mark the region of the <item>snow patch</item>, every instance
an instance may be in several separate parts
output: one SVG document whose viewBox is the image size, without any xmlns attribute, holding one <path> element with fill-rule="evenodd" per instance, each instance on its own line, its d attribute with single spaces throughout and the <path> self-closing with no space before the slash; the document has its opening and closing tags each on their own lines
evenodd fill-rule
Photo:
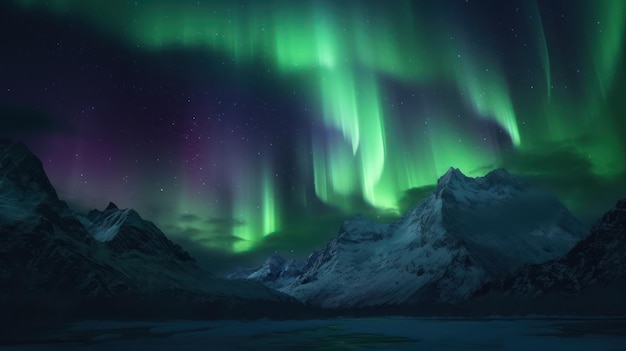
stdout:
<svg viewBox="0 0 626 351">
<path fill-rule="evenodd" d="M 113 240 L 118 233 L 122 225 L 126 220 L 131 210 L 129 209 L 122 209 L 124 210 L 106 211 L 109 212 L 105 218 L 98 223 L 94 223 L 87 218 L 82 216 L 79 218 L 81 222 L 92 236 L 96 240 L 100 242 L 107 242 Z"/>
</svg>

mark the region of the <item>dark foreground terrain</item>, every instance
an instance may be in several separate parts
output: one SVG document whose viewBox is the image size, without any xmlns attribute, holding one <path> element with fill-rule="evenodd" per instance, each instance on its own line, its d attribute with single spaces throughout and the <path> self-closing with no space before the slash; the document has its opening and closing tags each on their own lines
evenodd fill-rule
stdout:
<svg viewBox="0 0 626 351">
<path fill-rule="evenodd" d="M 90 321 L 65 325 L 41 331 L 37 339 L 20 340 L 18 335 L 3 340 L 1 350 L 213 350 L 433 350 L 598 350 L 626 350 L 626 319 L 610 319 L 596 318 L 576 319 L 564 317 L 511 319 L 503 318 L 471 319 L 403 318 L 385 317 L 387 318 L 310 320 L 294 321 L 195 321 L 133 322 Z"/>
</svg>

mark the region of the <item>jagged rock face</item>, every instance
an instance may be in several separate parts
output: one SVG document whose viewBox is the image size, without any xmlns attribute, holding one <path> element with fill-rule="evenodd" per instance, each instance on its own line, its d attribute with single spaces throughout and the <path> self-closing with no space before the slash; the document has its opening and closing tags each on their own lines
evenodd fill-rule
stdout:
<svg viewBox="0 0 626 351">
<path fill-rule="evenodd" d="M 97 241 L 103 242 L 112 250 L 123 255 L 141 255 L 149 257 L 175 260 L 183 262 L 194 261 L 180 246 L 173 243 L 151 222 L 142 219 L 138 213 L 131 209 L 119 209 L 115 204 L 111 203 L 104 211 L 93 210 L 81 220 L 89 232 Z"/>
<path fill-rule="evenodd" d="M 323 250 L 312 254 L 306 261 L 304 271 L 293 284 L 285 286 L 280 290 L 308 303 L 329 308 L 347 308 L 435 301 L 452 303 L 468 299 L 473 291 L 488 281 L 502 277 L 507 273 L 528 262 L 538 263 L 562 255 L 584 236 L 585 228 L 553 197 L 537 189 L 522 179 L 503 170 L 496 170 L 481 178 L 467 178 L 457 169 L 450 169 L 439 181 L 435 192 L 402 218 L 392 224 L 378 224 L 359 217 L 344 223 L 337 237 L 330 241 Z"/>
<path fill-rule="evenodd" d="M 596 283 L 605 283 L 622 277 L 626 277 L 626 198 L 618 202 L 615 208 L 606 213 L 592 228 L 589 236 L 573 248 L 564 258 L 564 263 L 569 266 L 575 266 L 578 268 L 576 274 L 581 285 L 588 285 Z"/>
<path fill-rule="evenodd" d="M 82 296 L 116 296 L 145 292 L 149 285 L 141 286 L 141 279 L 135 279 L 131 276 L 120 273 L 108 251 L 97 242 L 66 204 L 58 199 L 56 192 L 50 183 L 39 160 L 21 143 L 4 140 L 0 143 L 0 237 L 0 278 L 5 294 L 19 293 L 36 294 L 44 292 L 53 293 L 72 294 Z"/>
<path fill-rule="evenodd" d="M 111 204 L 104 212 L 95 210 L 84 216 L 75 214 L 58 198 L 45 173 L 40 162 L 23 144 L 0 139 L 0 287 L 0 305 L 14 301 L 25 301 L 21 296 L 36 296 L 36 301 L 44 300 L 49 296 L 62 297 L 67 304 L 76 298 L 138 298 L 143 302 L 146 298 L 171 299 L 172 303 L 194 303 L 224 301 L 227 310 L 239 305 L 254 308 L 254 303 L 284 303 L 294 307 L 294 300 L 286 295 L 275 292 L 261 285 L 248 282 L 231 282 L 217 278 L 201 270 L 187 253 L 171 241 L 151 222 L 142 219 L 135 211 L 127 209 L 122 210 Z"/>
<path fill-rule="evenodd" d="M 3 194 L 8 191 L 12 193 L 18 193 L 23 199 L 30 199 L 34 195 L 40 196 L 40 201 L 47 200 L 56 201 L 58 198 L 56 192 L 45 175 L 42 164 L 38 158 L 34 157 L 24 144 L 7 139 L 0 139 L 0 189 L 3 190 Z"/>
<path fill-rule="evenodd" d="M 616 206 L 595 223 L 587 237 L 576 245 L 563 257 L 540 264 L 529 264 L 521 267 L 508 275 L 504 279 L 487 284 L 477 291 L 475 295 L 480 296 L 496 292 L 510 295 L 533 296 L 554 293 L 579 294 L 584 289 L 591 286 L 610 284 L 619 280 L 626 280 L 626 199 L 619 201 Z"/>
<path fill-rule="evenodd" d="M 49 219 L 54 223 L 60 224 L 62 216 L 66 221 L 71 214 L 65 203 L 59 201 L 56 192 L 45 175 L 41 162 L 22 144 L 5 139 L 0 139 L 0 223 L 25 222 L 36 217 L 42 216 Z M 89 237 L 83 231 L 83 238 Z"/>
<path fill-rule="evenodd" d="M 0 279 L 4 295 L 16 292 L 33 293 L 42 291 L 69 292 L 87 295 L 121 293 L 128 288 L 127 283 L 112 276 L 113 268 L 95 261 L 92 256 L 97 250 L 95 242 L 80 222 L 73 215 L 64 202 L 60 201 L 44 172 L 40 161 L 22 144 L 7 140 L 0 140 Z M 83 279 L 86 275 L 91 279 Z"/>
</svg>

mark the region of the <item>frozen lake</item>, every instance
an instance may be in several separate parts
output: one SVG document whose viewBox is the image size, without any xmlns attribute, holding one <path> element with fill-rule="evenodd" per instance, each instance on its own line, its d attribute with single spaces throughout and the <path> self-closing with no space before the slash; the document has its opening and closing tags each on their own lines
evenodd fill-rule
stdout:
<svg viewBox="0 0 626 351">
<path fill-rule="evenodd" d="M 384 318 L 339 319 L 294 321 L 182 321 L 156 322 L 125 322 L 91 321 L 68 325 L 39 334 L 37 343 L 23 345 L 0 345 L 2 350 L 193 350 L 367 350 L 567 350 L 607 350 L 626 351 L 626 319 L 437 319 L 388 317 Z"/>
</svg>

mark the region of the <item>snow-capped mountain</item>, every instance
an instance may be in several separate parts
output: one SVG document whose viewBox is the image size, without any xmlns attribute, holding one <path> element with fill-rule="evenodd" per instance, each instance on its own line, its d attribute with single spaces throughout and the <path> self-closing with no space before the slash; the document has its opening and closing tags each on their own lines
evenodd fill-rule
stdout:
<svg viewBox="0 0 626 351">
<path fill-rule="evenodd" d="M 452 168 L 438 180 L 436 191 L 397 221 L 389 224 L 379 224 L 360 217 L 345 222 L 336 237 L 329 242 L 323 250 L 311 254 L 306 261 L 304 271 L 292 284 L 284 286 L 280 290 L 310 304 L 327 308 L 346 308 L 406 304 L 430 301 L 453 303 L 469 298 L 474 291 L 486 282 L 503 277 L 509 272 L 526 263 L 538 263 L 561 256 L 582 239 L 586 230 L 553 196 L 533 186 L 521 178 L 500 169 L 478 178 L 468 178 L 458 170 Z"/>
<path fill-rule="evenodd" d="M 104 211 L 93 210 L 85 216 L 78 216 L 81 222 L 96 241 L 104 243 L 107 247 L 114 251 L 127 256 L 134 255 L 140 255 L 158 258 L 172 258 L 184 262 L 194 260 L 182 248 L 169 240 L 152 222 L 142 219 L 138 213 L 131 209 L 119 209 L 114 203 L 110 203 Z"/>
<path fill-rule="evenodd" d="M 105 211 L 92 211 L 87 216 L 75 215 L 65 203 L 59 200 L 43 169 L 41 162 L 22 143 L 0 138 L 0 287 L 0 308 L 23 316 L 26 309 L 39 313 L 34 309 L 52 310 L 65 315 L 79 312 L 83 315 L 89 315 L 89 308 L 107 312 L 107 306 L 117 307 L 118 315 L 131 315 L 139 309 L 134 302 L 161 301 L 144 307 L 150 312 L 157 311 L 174 315 L 201 315 L 207 317 L 254 314 L 278 304 L 287 310 L 298 306 L 293 298 L 270 289 L 258 283 L 220 279 L 202 271 L 188 253 L 172 242 L 152 223 L 143 219 L 133 210 L 119 209 L 111 203 Z M 129 304 L 136 306 L 123 311 L 118 309 Z M 92 302 L 98 300 L 109 305 L 97 306 Z M 12 318 L 11 312 L 6 312 L 3 317 Z"/>
<path fill-rule="evenodd" d="M 540 264 L 530 264 L 522 266 L 509 274 L 503 279 L 486 285 L 476 292 L 477 297 L 492 293 L 502 293 L 508 295 L 534 297 L 553 294 L 578 295 L 593 287 L 600 288 L 616 284 L 623 286 L 620 299 L 624 305 L 624 293 L 626 293 L 626 199 L 618 201 L 615 207 L 609 211 L 599 220 L 595 223 L 588 236 L 577 244 L 563 257 Z"/>
<path fill-rule="evenodd" d="M 303 273 L 304 265 L 304 261 L 294 260 L 288 260 L 277 254 L 273 254 L 260 266 L 253 268 L 240 268 L 235 270 L 227 275 L 226 279 L 243 279 L 261 282 L 267 286 L 276 289 L 282 288 L 284 286 L 291 284 Z"/>
</svg>

